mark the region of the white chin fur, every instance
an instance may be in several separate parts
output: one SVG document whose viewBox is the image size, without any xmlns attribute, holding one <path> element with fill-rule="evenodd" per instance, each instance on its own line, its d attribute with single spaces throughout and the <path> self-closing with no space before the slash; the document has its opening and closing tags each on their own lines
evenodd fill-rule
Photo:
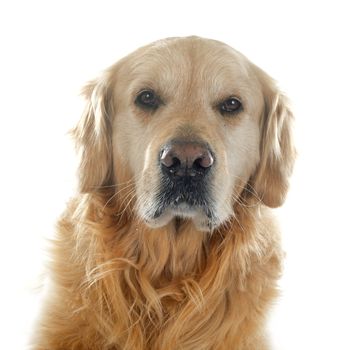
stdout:
<svg viewBox="0 0 350 350">
<path fill-rule="evenodd" d="M 184 204 L 174 208 L 169 208 L 164 211 L 162 215 L 155 219 L 153 218 L 144 218 L 147 225 L 152 228 L 158 228 L 162 227 L 166 225 L 176 217 L 179 217 L 185 219 L 192 219 L 193 222 L 197 230 L 204 232 L 209 232 L 216 228 L 219 224 L 215 221 L 209 220 L 201 208 L 196 208 L 194 209 L 185 204 Z"/>
</svg>

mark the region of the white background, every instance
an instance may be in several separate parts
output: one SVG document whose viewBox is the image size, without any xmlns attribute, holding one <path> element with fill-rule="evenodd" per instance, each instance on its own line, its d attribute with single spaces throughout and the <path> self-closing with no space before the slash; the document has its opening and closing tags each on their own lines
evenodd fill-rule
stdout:
<svg viewBox="0 0 350 350">
<path fill-rule="evenodd" d="M 276 350 L 349 349 L 350 287 L 349 171 L 350 149 L 350 49 L 350 14 L 345 1 L 205 1 L 60 1 L 7 1 L 0 4 L 0 162 L 1 192 L 0 267 L 1 271 L 0 306 L 0 349 L 25 349 L 32 323 L 40 304 L 39 288 L 42 283 L 43 262 L 48 258 L 45 253 L 46 239 L 53 234 L 55 221 L 73 192 L 75 165 L 74 151 L 66 132 L 75 124 L 83 105 L 78 95 L 80 87 L 117 59 L 140 46 L 160 38 L 171 36 L 197 35 L 221 40 L 241 51 L 276 79 L 293 102 L 296 119 L 296 139 L 299 153 L 289 197 L 284 207 L 277 212 L 282 223 L 284 248 L 287 253 L 284 276 L 281 282 L 282 294 L 271 316 L 270 328 Z"/>
</svg>

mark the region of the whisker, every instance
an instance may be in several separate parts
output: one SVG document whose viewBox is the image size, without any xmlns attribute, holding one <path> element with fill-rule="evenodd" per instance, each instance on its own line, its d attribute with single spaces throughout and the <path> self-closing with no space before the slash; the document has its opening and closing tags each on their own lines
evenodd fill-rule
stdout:
<svg viewBox="0 0 350 350">
<path fill-rule="evenodd" d="M 106 210 L 105 209 L 111 201 L 119 195 L 124 191 L 129 190 L 130 192 L 126 194 L 123 201 L 125 200 L 125 197 L 129 196 L 134 190 L 133 186 L 135 185 L 133 181 L 134 180 L 129 180 L 132 181 L 132 182 L 126 186 L 124 186 L 121 188 L 116 192 L 108 199 L 104 205 L 102 210 Z"/>
<path fill-rule="evenodd" d="M 120 220 L 122 220 L 124 215 L 129 207 L 129 206 L 136 196 L 136 193 L 130 193 L 129 196 L 131 196 L 130 200 L 128 201 L 123 210 L 119 213 L 116 215 L 120 217 Z M 125 201 L 126 200 L 122 201 L 125 202 Z"/>
</svg>

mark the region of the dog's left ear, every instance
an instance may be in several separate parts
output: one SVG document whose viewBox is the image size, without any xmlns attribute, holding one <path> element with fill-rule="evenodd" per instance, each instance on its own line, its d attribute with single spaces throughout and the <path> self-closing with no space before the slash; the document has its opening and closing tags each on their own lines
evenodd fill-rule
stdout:
<svg viewBox="0 0 350 350">
<path fill-rule="evenodd" d="M 112 130 L 111 123 L 114 112 L 113 103 L 113 78 L 111 70 L 106 70 L 99 78 L 87 84 L 83 90 L 83 94 L 87 100 L 86 106 L 82 116 L 76 127 L 72 131 L 80 157 L 80 163 L 78 171 L 79 185 L 80 192 L 85 193 L 96 192 L 101 186 L 110 185 L 113 176 L 112 155 Z"/>
<path fill-rule="evenodd" d="M 289 178 L 292 172 L 296 153 L 293 142 L 292 133 L 293 116 L 288 104 L 287 98 L 280 92 L 275 83 L 269 76 L 258 68 L 258 76 L 261 82 L 264 96 L 265 106 L 261 122 L 260 157 L 260 161 L 253 177 L 251 183 L 255 191 L 263 203 L 268 206 L 273 208 L 281 206 L 285 199 L 289 185 Z"/>
</svg>

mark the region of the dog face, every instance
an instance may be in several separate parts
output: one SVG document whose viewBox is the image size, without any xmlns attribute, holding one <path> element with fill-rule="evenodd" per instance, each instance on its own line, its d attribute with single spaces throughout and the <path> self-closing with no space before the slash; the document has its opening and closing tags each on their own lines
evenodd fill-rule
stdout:
<svg viewBox="0 0 350 350">
<path fill-rule="evenodd" d="M 223 223 L 234 214 L 234 206 L 245 189 L 251 196 L 271 207 L 279 206 L 283 201 L 288 185 L 287 179 L 291 171 L 294 152 L 290 136 L 290 123 L 291 115 L 282 96 L 271 79 L 242 55 L 225 44 L 210 40 L 191 37 L 162 40 L 143 48 L 128 56 L 106 71 L 103 76 L 85 88 L 89 101 L 87 110 L 75 131 L 78 142 L 82 150 L 82 158 L 80 170 L 81 190 L 89 192 L 94 188 L 115 183 L 130 185 L 135 191 L 135 209 L 139 217 L 152 227 L 162 227 L 177 218 L 191 219 L 200 231 L 211 231 Z"/>
</svg>

